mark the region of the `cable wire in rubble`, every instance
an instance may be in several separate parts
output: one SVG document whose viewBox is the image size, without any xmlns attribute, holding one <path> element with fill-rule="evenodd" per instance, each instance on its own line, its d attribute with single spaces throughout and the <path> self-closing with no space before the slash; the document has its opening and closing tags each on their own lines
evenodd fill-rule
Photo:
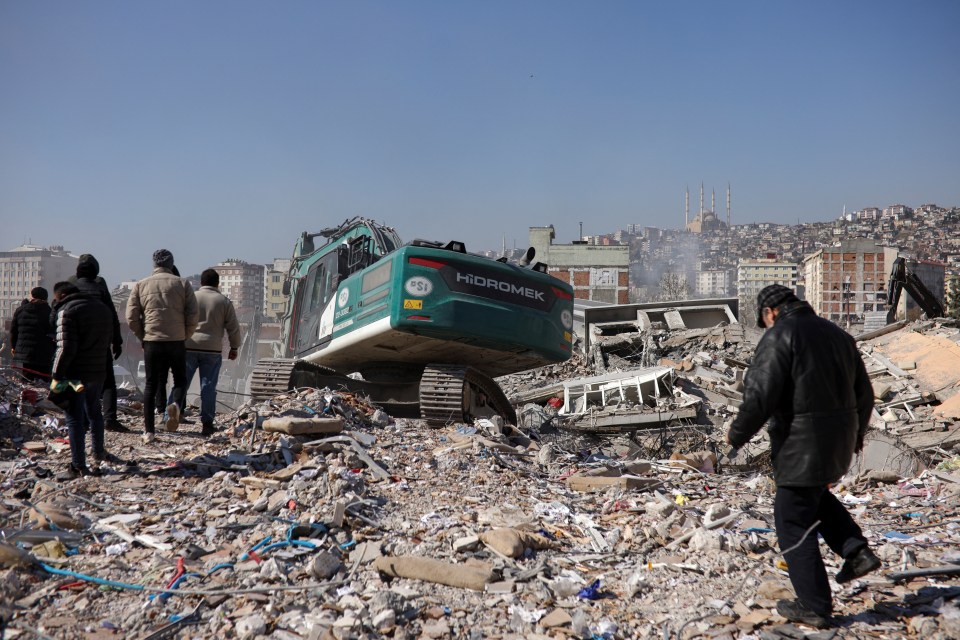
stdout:
<svg viewBox="0 0 960 640">
<path fill-rule="evenodd" d="M 725 599 L 725 603 L 731 602 L 738 597 L 740 593 L 746 586 L 750 579 L 756 577 L 755 574 L 766 564 L 762 561 L 757 560 L 755 566 L 740 583 L 740 585 L 729 597 Z M 788 553 L 798 548 L 815 529 L 821 524 L 821 520 L 817 520 L 805 531 L 799 541 L 794 545 L 789 548 L 776 553 L 773 557 L 783 557 Z M 676 636 L 678 640 L 682 639 L 682 635 L 685 628 L 689 625 L 705 619 L 718 611 L 709 611 L 709 612 L 695 618 L 686 621 L 678 630 Z M 670 638 L 669 627 L 669 623 L 665 623 L 663 637 L 667 640 Z"/>
</svg>

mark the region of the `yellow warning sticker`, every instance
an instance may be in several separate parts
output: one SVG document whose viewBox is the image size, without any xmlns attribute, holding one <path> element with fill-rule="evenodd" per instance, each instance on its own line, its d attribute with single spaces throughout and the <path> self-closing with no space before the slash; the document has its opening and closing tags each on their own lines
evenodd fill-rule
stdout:
<svg viewBox="0 0 960 640">
<path fill-rule="evenodd" d="M 418 310 L 422 309 L 423 305 L 423 301 L 414 299 L 404 299 L 403 304 L 403 309 L 413 309 Z"/>
</svg>

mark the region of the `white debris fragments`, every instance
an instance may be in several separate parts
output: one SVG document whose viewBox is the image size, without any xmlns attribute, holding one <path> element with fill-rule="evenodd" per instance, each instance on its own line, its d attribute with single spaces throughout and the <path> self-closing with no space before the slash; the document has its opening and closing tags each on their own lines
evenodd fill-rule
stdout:
<svg viewBox="0 0 960 640">
<path fill-rule="evenodd" d="M 737 411 L 744 373 L 760 332 L 734 324 L 714 304 L 677 311 L 647 308 L 633 321 L 610 320 L 591 336 L 591 356 L 503 378 L 500 384 L 517 405 L 518 425 L 490 419 L 432 429 L 419 420 L 395 420 L 360 397 L 332 389 L 300 389 L 217 416 L 218 435 L 207 440 L 188 430 L 159 434 L 152 446 L 140 443 L 135 404 L 124 418 L 132 433 L 107 433 L 107 448 L 120 462 L 105 462 L 102 475 L 60 483 L 54 476 L 70 462 L 62 413 L 8 369 L 0 377 L 0 463 L 3 497 L 0 503 L 0 611 L 7 638 L 419 638 L 798 638 L 814 631 L 777 616 L 776 599 L 793 597 L 774 531 L 769 452 L 761 436 L 731 458 L 722 443 L 726 421 Z M 877 410 L 865 451 L 834 491 L 857 518 L 884 564 L 883 570 L 834 588 L 838 629 L 860 638 L 956 637 L 960 628 L 960 428 L 955 407 L 960 390 L 960 330 L 940 320 L 910 325 L 860 342 L 877 397 Z M 830 575 L 839 569 L 837 557 L 824 549 Z M 695 323 L 717 316 L 715 327 Z"/>
</svg>

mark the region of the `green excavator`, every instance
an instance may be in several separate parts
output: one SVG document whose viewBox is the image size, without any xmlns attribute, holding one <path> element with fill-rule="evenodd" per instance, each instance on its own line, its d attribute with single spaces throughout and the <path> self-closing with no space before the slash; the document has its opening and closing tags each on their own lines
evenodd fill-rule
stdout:
<svg viewBox="0 0 960 640">
<path fill-rule="evenodd" d="M 547 274 L 546 264 L 535 262 L 532 247 L 519 262 L 468 253 L 464 243 L 417 240 L 403 244 L 394 229 L 359 216 L 317 233 L 302 233 L 294 248 L 289 274 L 283 285 L 289 300 L 274 358 L 260 360 L 251 375 L 251 394 L 259 401 L 297 387 L 329 387 L 361 393 L 396 417 L 421 417 L 435 426 L 497 415 L 515 425 L 515 410 L 492 378 L 569 359 L 572 347 L 573 295 L 571 286 Z"/>
</svg>

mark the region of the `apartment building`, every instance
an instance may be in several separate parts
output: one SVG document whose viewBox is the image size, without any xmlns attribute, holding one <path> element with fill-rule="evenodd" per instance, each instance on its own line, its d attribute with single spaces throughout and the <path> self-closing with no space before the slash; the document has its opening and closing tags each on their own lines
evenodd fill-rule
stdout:
<svg viewBox="0 0 960 640">
<path fill-rule="evenodd" d="M 548 265 L 548 273 L 573 286 L 575 298 L 619 304 L 629 303 L 629 245 L 599 246 L 580 241 L 559 245 L 553 244 L 555 237 L 555 228 L 551 225 L 546 227 L 529 227 L 530 244 L 536 251 L 535 260 Z"/>
<path fill-rule="evenodd" d="M 75 274 L 78 257 L 70 254 L 61 246 L 42 247 L 30 245 L 24 245 L 7 251 L 0 252 L 0 318 L 5 326 L 11 320 L 16 309 L 25 298 L 29 298 L 31 289 L 37 286 L 41 286 L 47 289 L 52 297 L 52 291 L 55 284 Z"/>
<path fill-rule="evenodd" d="M 779 261 L 776 257 L 769 256 L 764 258 L 742 259 L 738 262 L 737 277 L 737 294 L 739 302 L 740 323 L 755 324 L 757 311 L 756 302 L 759 292 L 768 285 L 780 284 L 796 290 L 798 282 L 798 266 L 793 262 Z"/>
<path fill-rule="evenodd" d="M 266 265 L 264 280 L 265 301 L 264 310 L 264 316 L 269 319 L 280 318 L 285 312 L 289 296 L 283 293 L 283 284 L 288 276 L 291 263 L 291 259 L 274 259 L 273 263 Z"/>
<path fill-rule="evenodd" d="M 695 291 L 698 296 L 709 297 L 720 297 L 728 295 L 731 282 L 730 272 L 725 269 L 707 269 L 696 272 L 696 284 Z"/>
<path fill-rule="evenodd" d="M 867 238 L 854 238 L 842 241 L 837 245 L 823 248 L 804 258 L 803 265 L 806 288 L 806 299 L 818 314 L 843 326 L 858 322 L 867 313 L 886 311 L 887 283 L 892 265 L 899 253 L 896 247 L 882 246 Z"/>
<path fill-rule="evenodd" d="M 251 312 L 264 311 L 264 290 L 265 266 L 258 264 L 253 264 L 237 259 L 230 258 L 213 266 L 220 276 L 220 289 L 222 293 L 231 299 L 239 317 Z"/>
</svg>

